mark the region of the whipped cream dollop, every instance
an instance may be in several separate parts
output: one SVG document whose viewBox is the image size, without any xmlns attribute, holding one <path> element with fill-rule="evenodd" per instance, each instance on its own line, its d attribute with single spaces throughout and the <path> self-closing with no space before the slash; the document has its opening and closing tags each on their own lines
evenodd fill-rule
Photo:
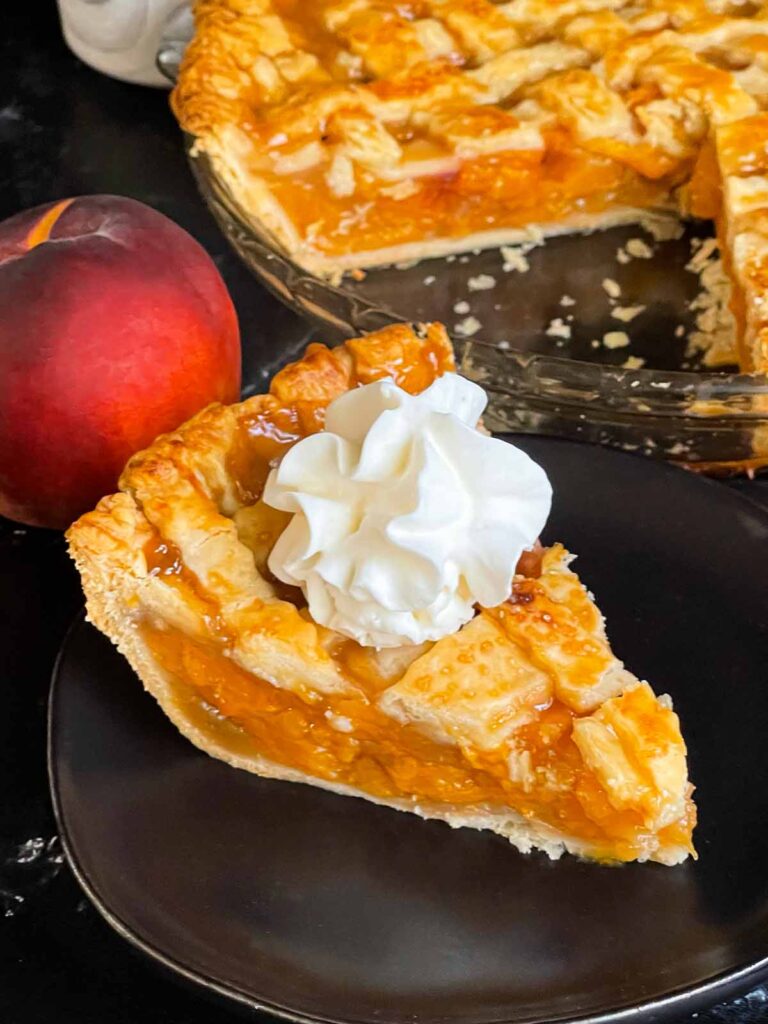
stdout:
<svg viewBox="0 0 768 1024">
<path fill-rule="evenodd" d="M 517 447 L 477 431 L 476 426 L 488 401 L 482 388 L 457 374 L 447 373 L 418 395 L 412 396 L 387 379 L 346 392 L 327 407 L 325 430 L 297 442 L 270 473 L 263 496 L 268 505 L 294 514 L 269 555 L 269 569 L 280 581 L 301 587 L 314 620 L 367 646 L 379 648 L 416 644 L 453 633 L 473 616 L 475 605 L 495 606 L 509 597 L 518 558 L 536 542 L 550 511 L 552 490 L 544 470 Z"/>
</svg>

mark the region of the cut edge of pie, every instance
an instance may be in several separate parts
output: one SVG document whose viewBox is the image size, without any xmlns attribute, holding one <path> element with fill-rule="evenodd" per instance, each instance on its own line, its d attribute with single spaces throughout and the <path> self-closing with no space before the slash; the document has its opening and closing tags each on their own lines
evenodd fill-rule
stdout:
<svg viewBox="0 0 768 1024">
<path fill-rule="evenodd" d="M 534 242 L 569 234 L 588 234 L 594 231 L 635 224 L 641 225 L 678 216 L 679 208 L 666 191 L 659 191 L 648 205 L 618 205 L 606 210 L 586 212 L 575 209 L 556 221 L 531 219 L 518 226 L 475 231 L 458 237 L 448 235 L 362 249 L 348 248 L 330 255 L 324 254 L 300 236 L 283 208 L 276 202 L 267 181 L 249 174 L 246 154 L 254 148 L 241 132 L 213 130 L 198 137 L 192 153 L 198 157 L 204 154 L 208 158 L 218 177 L 227 187 L 242 216 L 304 269 L 317 276 L 338 282 L 345 272 L 368 269 L 465 253 L 474 249 L 491 249 Z"/>
<path fill-rule="evenodd" d="M 190 701 L 188 692 L 171 673 L 165 670 L 125 612 L 126 607 L 141 603 L 142 576 L 119 568 L 111 572 L 104 562 L 103 540 L 107 537 L 116 556 L 122 547 L 126 556 L 130 546 L 142 537 L 146 523 L 134 504 L 118 501 L 101 505 L 88 524 L 83 523 L 71 540 L 72 552 L 83 579 L 83 586 L 88 598 L 88 619 L 109 637 L 170 720 L 184 737 L 207 754 L 232 766 L 266 778 L 308 784 L 342 795 L 361 797 L 376 804 L 413 813 L 425 819 L 441 820 L 452 826 L 491 830 L 507 839 L 523 854 L 537 847 L 556 860 L 565 851 L 590 856 L 590 846 L 573 839 L 566 840 L 555 830 L 541 823 L 527 820 L 510 808 L 495 810 L 491 807 L 474 809 L 426 801 L 378 797 L 369 793 L 288 767 L 263 757 L 242 732 L 221 719 L 195 700 Z M 669 863 L 676 863 L 687 855 L 687 849 L 671 852 Z"/>
<path fill-rule="evenodd" d="M 232 406 L 212 406 L 129 461 L 119 488 L 68 530 L 70 550 L 82 577 L 89 619 L 113 641 L 174 724 L 191 742 L 215 757 L 265 777 L 304 782 L 459 826 L 493 830 L 525 853 L 535 846 L 556 858 L 563 850 L 604 861 L 652 860 L 675 865 L 691 854 L 695 813 L 682 736 L 671 704 L 627 671 L 608 646 L 602 615 L 569 565 L 570 557 L 559 544 L 544 550 L 539 567 L 517 576 L 511 600 L 494 609 L 481 609 L 464 628 L 434 643 L 376 653 L 313 623 L 299 593 L 269 578 L 265 561 L 287 518 L 258 500 L 270 463 L 300 437 L 322 428 L 324 407 L 346 389 L 387 376 L 415 394 L 453 366 L 450 344 L 440 325 L 396 325 L 330 350 L 318 344 L 274 378 L 269 393 Z"/>
</svg>

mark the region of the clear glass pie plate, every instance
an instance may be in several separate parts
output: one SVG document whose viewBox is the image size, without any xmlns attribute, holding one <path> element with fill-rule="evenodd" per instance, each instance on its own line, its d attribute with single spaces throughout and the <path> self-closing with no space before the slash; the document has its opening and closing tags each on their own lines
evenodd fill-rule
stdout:
<svg viewBox="0 0 768 1024">
<path fill-rule="evenodd" d="M 251 223 L 204 155 L 195 155 L 190 145 L 190 162 L 204 198 L 235 250 L 256 275 L 282 301 L 323 328 L 325 338 L 356 335 L 398 321 L 442 320 L 449 328 L 462 372 L 482 383 L 491 398 L 485 421 L 492 430 L 538 433 L 605 444 L 668 459 L 705 472 L 728 473 L 768 467 L 768 377 L 705 368 L 700 354 L 692 353 L 689 336 L 699 326 L 711 327 L 718 314 L 714 297 L 701 290 L 701 280 L 691 268 L 691 258 L 698 253 L 699 267 L 711 264 L 716 254 L 706 259 L 711 228 L 707 223 L 688 225 L 681 237 L 659 240 L 637 225 L 588 234 L 556 237 L 527 251 L 491 250 L 371 271 L 332 282 L 314 276 L 294 263 L 273 240 Z"/>
</svg>

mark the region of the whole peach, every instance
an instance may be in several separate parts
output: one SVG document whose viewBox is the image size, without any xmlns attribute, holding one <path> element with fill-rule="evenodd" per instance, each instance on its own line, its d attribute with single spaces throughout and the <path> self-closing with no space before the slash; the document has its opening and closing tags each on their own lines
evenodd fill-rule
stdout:
<svg viewBox="0 0 768 1024">
<path fill-rule="evenodd" d="M 102 195 L 69 199 L 28 210 L 0 223 L 0 514 L 31 525 L 63 527 L 113 489 L 128 457 L 211 402 L 235 402 L 240 389 L 240 351 L 237 318 L 229 294 L 211 258 L 189 234 L 157 211 L 125 197 Z"/>
</svg>

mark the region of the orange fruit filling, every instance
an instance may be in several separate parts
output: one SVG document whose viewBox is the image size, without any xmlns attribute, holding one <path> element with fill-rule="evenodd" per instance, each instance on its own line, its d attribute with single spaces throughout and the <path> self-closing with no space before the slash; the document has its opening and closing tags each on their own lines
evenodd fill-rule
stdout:
<svg viewBox="0 0 768 1024">
<path fill-rule="evenodd" d="M 526 786 L 510 779 L 506 751 L 482 751 L 435 742 L 412 725 L 404 725 L 380 711 L 373 702 L 383 683 L 376 675 L 362 676 L 359 658 L 353 678 L 359 689 L 358 695 L 303 697 L 269 684 L 235 665 L 225 654 L 225 646 L 193 640 L 175 629 L 155 627 L 146 621 L 141 629 L 156 659 L 174 681 L 174 700 L 194 705 L 205 730 L 210 733 L 214 711 L 227 720 L 219 723 L 219 740 L 238 752 L 253 754 L 331 784 L 356 788 L 375 798 L 453 805 L 483 805 L 496 810 L 509 807 L 524 817 L 550 825 L 584 841 L 593 856 L 606 860 L 630 860 L 636 857 L 647 829 L 638 810 L 615 811 L 595 775 L 586 767 L 570 734 L 574 713 L 557 700 L 540 709 L 535 720 L 520 730 L 521 748 L 529 752 L 534 776 L 546 781 Z M 695 812 L 690 801 L 686 816 L 658 832 L 662 842 L 689 847 Z M 241 734 L 232 739 L 232 726 Z M 338 661 L 345 663 L 343 648 Z"/>
<path fill-rule="evenodd" d="M 532 223 L 561 222 L 576 214 L 586 216 L 619 207 L 652 208 L 667 204 L 671 186 L 669 175 L 651 180 L 616 158 L 579 148 L 566 131 L 549 131 L 545 151 L 501 153 L 465 161 L 454 172 L 421 178 L 413 195 L 382 195 L 380 180 L 360 175 L 354 197 L 336 197 L 324 182 L 325 166 L 298 174 L 270 176 L 270 187 L 301 236 L 311 238 L 313 246 L 327 255 L 342 255 L 346 252 L 375 250 L 438 238 L 463 238 L 479 232 L 526 227 Z"/>
</svg>

